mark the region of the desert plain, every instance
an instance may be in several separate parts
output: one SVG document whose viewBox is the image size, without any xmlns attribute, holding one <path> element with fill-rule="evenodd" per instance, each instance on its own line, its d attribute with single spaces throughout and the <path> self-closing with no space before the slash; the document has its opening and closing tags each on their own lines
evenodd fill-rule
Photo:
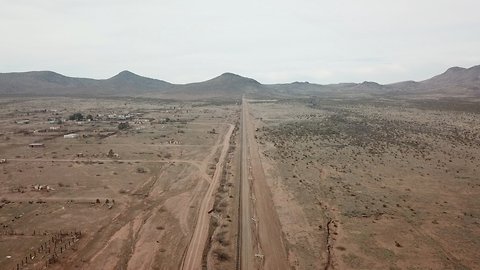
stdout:
<svg viewBox="0 0 480 270">
<path fill-rule="evenodd" d="M 247 96 L 226 101 L 188 101 L 141 98 L 8 97 L 1 100 L 0 113 L 0 261 L 1 269 L 478 269 L 480 244 L 480 102 L 474 99 L 454 99 L 380 98 L 335 96 L 263 99 Z"/>
</svg>

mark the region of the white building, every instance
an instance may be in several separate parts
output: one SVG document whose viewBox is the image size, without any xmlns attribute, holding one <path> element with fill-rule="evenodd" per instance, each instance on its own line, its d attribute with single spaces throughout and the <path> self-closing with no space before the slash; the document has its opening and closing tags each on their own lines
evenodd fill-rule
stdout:
<svg viewBox="0 0 480 270">
<path fill-rule="evenodd" d="M 15 121 L 15 123 L 20 124 L 29 124 L 30 122 L 30 120 L 28 119 L 25 119 L 21 120 Z"/>
<path fill-rule="evenodd" d="M 70 134 L 64 135 L 64 138 L 69 139 L 74 139 L 79 137 L 79 134 L 71 133 L 73 134 Z"/>
</svg>

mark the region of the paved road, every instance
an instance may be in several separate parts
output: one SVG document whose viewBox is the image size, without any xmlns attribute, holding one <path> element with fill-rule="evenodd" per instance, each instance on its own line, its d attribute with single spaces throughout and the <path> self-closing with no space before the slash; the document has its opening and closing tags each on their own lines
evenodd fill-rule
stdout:
<svg viewBox="0 0 480 270">
<path fill-rule="evenodd" d="M 223 145 L 219 161 L 216 165 L 216 167 L 212 181 L 209 186 L 204 198 L 201 204 L 196 225 L 190 242 L 182 262 L 182 269 L 192 270 L 197 269 L 202 269 L 202 259 L 203 253 L 207 239 L 210 221 L 208 211 L 213 207 L 214 201 L 214 193 L 221 179 L 223 169 L 230 144 L 230 138 L 233 132 L 234 126 L 231 124 L 224 138 Z"/>
<path fill-rule="evenodd" d="M 246 121 L 248 113 L 248 108 L 244 97 L 242 101 L 241 142 L 241 165 L 240 200 L 239 235 L 239 253 L 238 251 L 239 269 L 245 270 L 246 269 L 253 269 L 252 244 L 251 228 L 250 199 L 250 186 L 248 177 L 249 173 L 248 168 L 248 162 L 247 127 Z"/>
</svg>

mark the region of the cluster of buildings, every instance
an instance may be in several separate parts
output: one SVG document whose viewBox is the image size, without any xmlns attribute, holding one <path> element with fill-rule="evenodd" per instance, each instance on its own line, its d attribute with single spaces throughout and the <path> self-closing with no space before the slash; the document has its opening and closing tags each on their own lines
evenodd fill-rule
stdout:
<svg viewBox="0 0 480 270">
<path fill-rule="evenodd" d="M 84 116 L 82 120 L 77 119 L 73 120 L 74 119 L 70 120 L 61 116 L 55 110 L 55 113 L 46 119 L 48 124 L 52 125 L 41 129 L 34 130 L 33 133 L 39 135 L 43 134 L 47 134 L 51 132 L 56 132 L 61 134 L 69 130 L 63 127 L 73 124 L 81 125 L 87 122 L 96 121 L 102 121 L 122 123 L 126 122 L 132 125 L 136 125 L 138 126 L 148 124 L 156 119 L 150 118 L 144 118 L 142 113 L 124 113 L 96 114 L 93 118 L 90 114 L 85 118 Z M 63 135 L 63 139 L 75 139 L 80 138 L 81 135 L 76 133 L 71 133 Z M 30 119 L 22 119 L 14 121 L 16 124 L 23 125 L 29 124 L 31 123 Z M 29 147 L 34 148 L 42 148 L 46 146 L 42 143 L 38 143 L 36 142 L 29 144 Z M 179 142 L 170 142 L 168 143 L 175 144 Z"/>
</svg>

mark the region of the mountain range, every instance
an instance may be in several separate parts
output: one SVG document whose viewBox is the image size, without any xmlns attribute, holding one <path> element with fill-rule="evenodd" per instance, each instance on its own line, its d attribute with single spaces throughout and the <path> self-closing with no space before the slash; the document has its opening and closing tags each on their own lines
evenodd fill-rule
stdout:
<svg viewBox="0 0 480 270">
<path fill-rule="evenodd" d="M 374 82 L 330 84 L 326 85 L 304 82 L 296 82 L 284 84 L 263 84 L 253 79 L 244 77 L 231 73 L 225 73 L 208 81 L 184 84 L 174 84 L 161 80 L 140 76 L 129 71 L 123 71 L 108 79 L 99 80 L 95 79 L 69 77 L 50 71 L 39 71 L 8 73 L 0 73 L 0 96 L 66 96 L 89 97 L 110 97 L 117 96 L 140 97 L 151 97 L 175 99 L 239 98 L 244 95 L 255 97 L 281 97 L 323 95 L 415 95 L 469 97 L 480 97 L 480 65 L 469 68 L 453 67 L 441 74 L 423 81 L 407 81 L 384 85 Z"/>
</svg>

